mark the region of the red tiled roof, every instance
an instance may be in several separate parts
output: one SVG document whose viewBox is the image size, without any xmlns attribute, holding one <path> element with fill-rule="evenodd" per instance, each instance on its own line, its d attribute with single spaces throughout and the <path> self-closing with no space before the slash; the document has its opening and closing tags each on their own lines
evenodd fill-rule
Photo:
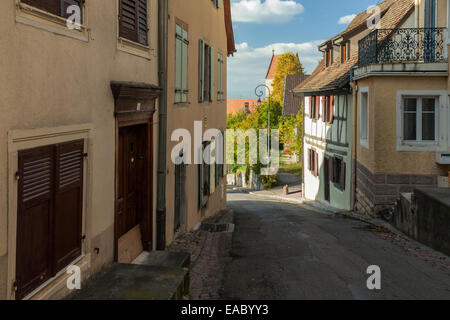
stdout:
<svg viewBox="0 0 450 320">
<path fill-rule="evenodd" d="M 240 111 L 244 111 L 245 109 L 245 104 L 249 102 L 249 111 L 252 112 L 257 108 L 257 105 L 258 99 L 228 99 L 227 102 L 227 114 L 234 114 Z"/>
<path fill-rule="evenodd" d="M 334 90 L 340 88 L 348 82 L 350 77 L 350 69 L 358 63 L 358 51 L 354 49 L 350 59 L 343 63 L 340 63 L 340 55 L 334 58 L 333 64 L 326 68 L 323 59 L 309 78 L 294 89 L 294 92 L 308 92 Z M 409 15 L 414 5 L 414 0 L 386 0 L 379 4 L 381 10 L 384 14 L 380 21 L 381 28 L 390 29 L 398 27 L 405 17 Z M 366 19 L 371 16 L 364 12 L 360 14 L 352 21 L 347 29 L 342 34 L 352 31 L 358 27 L 363 23 L 366 23 Z M 368 33 L 370 30 L 366 27 L 362 32 Z"/>
<path fill-rule="evenodd" d="M 277 67 L 278 58 L 282 55 L 273 55 L 270 63 L 268 71 L 266 75 L 266 79 L 273 79 L 275 75 L 276 71 L 276 65 Z"/>
</svg>

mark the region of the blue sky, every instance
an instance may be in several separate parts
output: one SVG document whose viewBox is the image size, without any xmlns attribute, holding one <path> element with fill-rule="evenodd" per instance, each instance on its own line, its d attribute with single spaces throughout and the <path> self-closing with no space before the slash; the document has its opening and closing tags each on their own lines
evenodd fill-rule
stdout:
<svg viewBox="0 0 450 320">
<path fill-rule="evenodd" d="M 254 98 L 254 88 L 259 84 L 263 83 L 273 49 L 279 54 L 288 51 L 298 52 L 302 63 L 307 73 L 311 73 L 322 56 L 318 51 L 317 45 L 327 39 L 344 30 L 353 15 L 365 10 L 370 6 L 381 2 L 376 0 L 239 0 L 231 0 L 234 31 L 238 52 L 228 60 L 228 98 L 232 99 L 241 98 Z"/>
</svg>

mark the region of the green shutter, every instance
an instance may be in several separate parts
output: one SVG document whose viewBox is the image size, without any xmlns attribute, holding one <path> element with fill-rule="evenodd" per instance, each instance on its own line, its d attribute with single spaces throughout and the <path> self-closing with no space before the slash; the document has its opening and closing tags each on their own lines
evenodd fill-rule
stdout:
<svg viewBox="0 0 450 320">
<path fill-rule="evenodd" d="M 198 187 L 199 203 L 199 207 L 200 209 L 203 208 L 203 192 L 204 194 L 203 185 L 203 180 L 204 165 L 202 160 L 202 163 L 198 165 L 199 174 Z"/>
<path fill-rule="evenodd" d="M 217 8 L 221 8 L 222 6 L 222 0 L 216 0 L 216 4 Z"/>
<path fill-rule="evenodd" d="M 181 60 L 182 67 L 181 65 L 182 71 L 182 83 L 181 81 L 183 91 L 182 98 L 182 102 L 187 102 L 187 94 L 188 90 L 187 81 L 187 75 L 188 55 L 188 34 L 186 30 L 183 30 L 183 35 L 185 42 L 183 42 L 182 47 L 182 62 Z"/>
<path fill-rule="evenodd" d="M 182 45 L 182 40 L 180 38 L 182 33 L 180 25 L 176 25 L 176 30 L 177 36 L 176 34 L 175 48 L 176 52 L 175 56 L 175 87 L 176 91 L 175 96 L 175 102 L 177 103 L 181 102 L 182 91 L 181 90 L 183 89 L 182 84 L 182 55 L 183 57 L 182 51 L 183 43 Z"/>
<path fill-rule="evenodd" d="M 214 94 L 215 90 L 214 85 L 214 81 L 215 63 L 215 59 L 214 48 L 210 47 L 210 87 L 209 85 L 210 91 L 210 96 L 209 94 L 210 101 L 214 101 Z"/>
<path fill-rule="evenodd" d="M 204 100 L 204 65 L 205 61 L 204 52 L 205 44 L 204 40 L 200 39 L 199 42 L 199 60 L 198 89 L 198 93 L 199 97 L 198 98 L 199 102 L 203 102 Z"/>
<path fill-rule="evenodd" d="M 221 53 L 219 53 L 218 56 L 218 91 L 217 89 L 218 95 L 218 101 L 222 101 L 223 99 L 223 57 Z"/>
</svg>

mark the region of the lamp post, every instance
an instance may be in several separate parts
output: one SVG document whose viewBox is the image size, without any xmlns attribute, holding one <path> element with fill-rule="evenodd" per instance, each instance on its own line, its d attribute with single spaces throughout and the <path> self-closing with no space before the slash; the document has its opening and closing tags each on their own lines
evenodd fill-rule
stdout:
<svg viewBox="0 0 450 320">
<path fill-rule="evenodd" d="M 264 89 L 266 89 L 269 94 L 268 116 L 268 128 L 267 137 L 268 157 L 268 166 L 270 167 L 271 158 L 270 157 L 271 148 L 270 143 L 271 122 L 271 92 L 270 88 L 266 85 L 265 84 L 261 84 L 255 88 L 255 93 L 258 98 L 258 107 L 260 107 L 262 103 L 261 97 L 264 95 Z"/>
</svg>

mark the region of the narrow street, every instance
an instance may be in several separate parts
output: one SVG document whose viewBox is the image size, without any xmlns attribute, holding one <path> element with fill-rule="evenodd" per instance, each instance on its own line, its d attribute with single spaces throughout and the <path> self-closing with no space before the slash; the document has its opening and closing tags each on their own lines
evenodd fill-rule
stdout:
<svg viewBox="0 0 450 320">
<path fill-rule="evenodd" d="M 384 229 L 371 228 L 369 224 L 352 219 L 319 212 L 303 205 L 297 205 L 275 201 L 237 192 L 229 191 L 228 196 L 229 206 L 234 212 L 235 231 L 233 235 L 230 261 L 225 267 L 223 299 L 230 299 L 418 299 L 450 299 L 450 270 L 448 258 L 413 241 L 391 233 Z M 365 284 L 369 276 L 366 272 L 369 265 L 378 265 L 381 269 L 381 290 L 370 291 Z"/>
</svg>

